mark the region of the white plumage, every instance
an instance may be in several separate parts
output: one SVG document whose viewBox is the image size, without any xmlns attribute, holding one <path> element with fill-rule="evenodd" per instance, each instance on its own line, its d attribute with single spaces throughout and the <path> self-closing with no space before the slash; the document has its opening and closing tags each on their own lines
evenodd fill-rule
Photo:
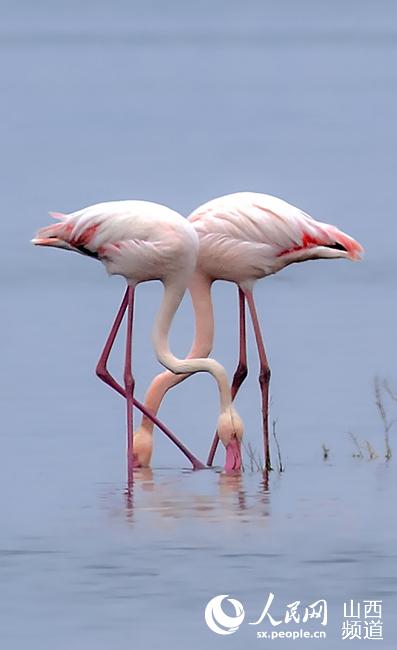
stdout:
<svg viewBox="0 0 397 650">
<path fill-rule="evenodd" d="M 109 274 L 123 275 L 131 286 L 144 281 L 156 279 L 164 281 L 172 278 L 176 279 L 179 273 L 192 273 L 195 266 L 198 247 L 198 237 L 193 227 L 178 213 L 165 206 L 155 203 L 133 200 L 124 200 L 96 204 L 69 214 L 52 213 L 54 217 L 60 219 L 59 223 L 40 229 L 33 243 L 47 239 L 47 244 L 64 248 L 85 254 L 94 254 L 105 266 Z"/>
<path fill-rule="evenodd" d="M 258 279 L 277 272 L 293 262 L 319 258 L 348 257 L 359 252 L 361 247 L 356 248 L 356 242 L 333 226 L 314 220 L 310 215 L 281 199 L 269 195 L 250 192 L 241 192 L 214 199 L 197 208 L 187 219 L 193 224 L 200 239 L 198 269 L 213 279 L 229 280 L 243 286 L 251 284 Z M 338 244 L 345 249 L 333 247 Z"/>
<path fill-rule="evenodd" d="M 262 404 L 265 464 L 270 467 L 268 416 L 270 370 L 266 355 L 252 291 L 256 280 L 277 272 L 293 262 L 322 258 L 338 258 L 359 259 L 362 251 L 360 244 L 334 226 L 317 221 L 300 209 L 278 198 L 265 194 L 250 192 L 241 192 L 217 198 L 198 207 L 188 218 L 198 234 L 200 243 L 197 267 L 189 288 L 195 310 L 196 334 L 189 356 L 203 357 L 210 354 L 213 345 L 214 327 L 211 293 L 212 282 L 219 279 L 234 282 L 239 286 L 240 328 L 239 362 L 232 384 L 232 395 L 236 394 L 247 373 L 245 334 L 245 303 L 247 302 L 254 328 L 260 363 L 260 381 Z M 145 396 L 145 404 L 152 412 L 157 413 L 165 392 L 185 378 L 165 372 L 155 377 Z M 217 432 L 228 450 L 226 468 L 239 469 L 241 460 L 240 456 L 239 439 Z M 147 418 L 143 418 L 139 433 L 146 440 L 144 462 L 148 463 L 150 459 L 153 425 Z M 209 455 L 207 464 L 212 465 L 217 442 L 216 437 Z"/>
<path fill-rule="evenodd" d="M 137 462 L 133 452 L 132 412 L 134 383 L 131 368 L 131 348 L 134 295 L 134 288 L 138 283 L 151 280 L 161 280 L 164 285 L 164 295 L 153 330 L 153 340 L 157 358 L 166 368 L 175 373 L 210 372 L 217 381 L 220 399 L 219 430 L 227 436 L 242 435 L 243 425 L 232 404 L 227 376 L 223 367 L 213 359 L 180 360 L 175 357 L 168 347 L 168 336 L 172 321 L 196 267 L 199 239 L 193 225 L 176 212 L 159 204 L 142 201 L 117 201 L 97 204 L 66 215 L 55 213 L 58 223 L 41 229 L 32 241 L 37 245 L 63 248 L 99 259 L 110 273 L 124 276 L 129 286 L 97 367 L 97 375 L 127 398 L 128 462 L 130 471 Z M 107 370 L 107 361 L 124 313 L 128 309 L 126 356 L 124 374 L 125 392 Z M 198 466 L 195 458 L 184 448 L 184 452 L 194 465 Z M 134 448 L 143 452 L 138 433 Z M 184 447 L 173 437 L 180 449 Z"/>
</svg>

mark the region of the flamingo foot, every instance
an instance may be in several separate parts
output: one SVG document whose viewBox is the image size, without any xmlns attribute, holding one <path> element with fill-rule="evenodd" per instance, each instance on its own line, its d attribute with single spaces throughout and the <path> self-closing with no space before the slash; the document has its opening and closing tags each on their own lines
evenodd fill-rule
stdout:
<svg viewBox="0 0 397 650">
<path fill-rule="evenodd" d="M 241 471 L 242 467 L 241 451 L 241 447 L 240 442 L 237 438 L 232 438 L 232 440 L 227 444 L 226 449 L 226 461 L 224 469 L 226 473 L 236 472 Z"/>
</svg>

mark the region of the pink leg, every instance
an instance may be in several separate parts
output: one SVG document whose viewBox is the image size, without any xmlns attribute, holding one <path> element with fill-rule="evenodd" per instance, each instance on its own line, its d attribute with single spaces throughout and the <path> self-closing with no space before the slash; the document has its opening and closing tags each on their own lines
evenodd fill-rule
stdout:
<svg viewBox="0 0 397 650">
<path fill-rule="evenodd" d="M 122 386 L 112 377 L 107 367 L 108 359 L 128 305 L 128 287 L 104 347 L 96 368 L 96 373 L 98 377 L 122 396 L 126 398 L 126 392 Z M 205 467 L 168 428 L 141 403 L 134 398 L 132 404 L 136 407 L 158 427 L 180 450 L 188 459 L 194 469 L 204 469 Z"/>
<path fill-rule="evenodd" d="M 253 295 L 251 290 L 246 290 L 245 293 L 252 321 L 259 355 L 260 367 L 259 381 L 262 395 L 262 408 L 263 428 L 265 467 L 267 471 L 271 470 L 269 436 L 268 419 L 269 403 L 269 386 L 271 373 L 266 354 L 259 322 L 254 301 Z"/>
<path fill-rule="evenodd" d="M 127 404 L 127 453 L 128 475 L 128 480 L 132 479 L 134 462 L 133 457 L 133 397 L 135 382 L 132 372 L 132 338 L 133 322 L 134 300 L 134 288 L 128 286 L 127 319 L 127 332 L 124 373 L 124 381 Z"/>
<path fill-rule="evenodd" d="M 238 365 L 234 374 L 231 389 L 232 400 L 234 400 L 240 387 L 247 376 L 248 372 L 247 362 L 246 339 L 245 299 L 244 293 L 239 287 L 238 291 L 239 295 L 239 358 Z M 216 432 L 210 449 L 207 461 L 207 466 L 212 466 L 219 441 L 220 440 Z"/>
</svg>

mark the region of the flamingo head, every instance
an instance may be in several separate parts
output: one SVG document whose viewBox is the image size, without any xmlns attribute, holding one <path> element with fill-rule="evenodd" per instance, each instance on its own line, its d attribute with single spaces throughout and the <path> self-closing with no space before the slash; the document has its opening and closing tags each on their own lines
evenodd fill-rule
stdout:
<svg viewBox="0 0 397 650">
<path fill-rule="evenodd" d="M 226 455 L 225 472 L 228 473 L 242 470 L 241 447 L 241 442 L 243 434 L 243 423 L 235 408 L 232 406 L 220 415 L 218 422 L 218 435 L 226 449 Z"/>
<path fill-rule="evenodd" d="M 134 467 L 149 467 L 153 449 L 153 436 L 144 426 L 140 426 L 133 434 L 133 461 Z"/>
</svg>

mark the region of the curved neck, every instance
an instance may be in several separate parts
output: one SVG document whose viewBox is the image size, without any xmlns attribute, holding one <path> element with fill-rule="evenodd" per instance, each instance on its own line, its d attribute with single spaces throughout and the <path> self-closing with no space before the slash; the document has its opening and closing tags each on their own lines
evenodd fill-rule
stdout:
<svg viewBox="0 0 397 650">
<path fill-rule="evenodd" d="M 206 276 L 198 272 L 193 275 L 192 281 L 189 286 L 194 312 L 195 320 L 195 337 L 187 358 L 193 358 L 208 357 L 212 350 L 214 337 L 214 318 L 211 291 L 212 281 Z"/>
<path fill-rule="evenodd" d="M 206 276 L 196 271 L 189 286 L 194 311 L 195 321 L 195 337 L 191 348 L 187 358 L 197 358 L 208 357 L 212 349 L 214 336 L 214 319 L 211 295 L 211 289 L 212 281 Z M 185 380 L 190 374 L 175 374 L 169 371 L 165 371 L 157 375 L 152 381 L 145 395 L 145 405 L 150 412 L 156 415 L 159 409 L 165 395 L 169 389 Z M 143 415 L 141 424 L 150 433 L 153 431 L 154 425 L 150 419 Z"/>
<path fill-rule="evenodd" d="M 174 283 L 164 283 L 164 292 L 162 302 L 155 323 L 153 333 L 153 341 L 158 360 L 167 368 L 176 374 L 189 374 L 199 372 L 208 372 L 213 375 L 218 385 L 221 411 L 224 412 L 231 404 L 230 390 L 226 373 L 222 365 L 213 359 L 201 358 L 179 359 L 173 355 L 169 348 L 168 339 L 169 332 L 173 318 L 182 300 L 185 290 L 183 285 Z M 206 336 L 213 336 L 213 323 L 205 327 Z M 207 300 L 203 301 L 201 308 L 208 314 L 208 305 L 210 301 L 207 295 Z M 200 299 L 201 292 L 196 290 L 196 305 L 197 299 L 197 292 Z M 199 334 L 201 330 L 197 327 L 196 334 Z M 193 344 L 192 352 L 195 346 Z M 210 313 L 212 314 L 212 307 Z"/>
</svg>

